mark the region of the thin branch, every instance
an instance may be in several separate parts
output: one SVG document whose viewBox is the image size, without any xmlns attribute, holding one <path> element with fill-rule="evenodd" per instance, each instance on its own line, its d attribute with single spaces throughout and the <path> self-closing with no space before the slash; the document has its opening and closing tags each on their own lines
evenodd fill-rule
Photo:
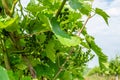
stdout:
<svg viewBox="0 0 120 80">
<path fill-rule="evenodd" d="M 5 66 L 7 70 L 10 70 L 11 68 L 9 61 L 7 52 L 4 42 L 4 40 L 0 38 L 1 47 L 4 55 L 3 54 L 4 58 Z"/>
<path fill-rule="evenodd" d="M 5 0 L 1 0 L 5 13 L 10 16 L 11 12 L 10 14 L 10 8 L 8 6 L 8 2 Z"/>
<path fill-rule="evenodd" d="M 61 12 L 61 11 L 63 8 L 67 0 L 63 0 L 63 2 L 62 3 L 55 16 L 57 18 Z"/>
<path fill-rule="evenodd" d="M 37 77 L 36 73 L 32 65 L 27 57 L 27 56 L 22 55 L 23 60 L 27 63 L 25 64 L 27 65 L 31 75 L 33 79 L 36 79 Z"/>
<path fill-rule="evenodd" d="M 19 45 L 17 45 L 17 43 L 19 39 L 17 39 L 15 33 L 13 33 L 9 32 L 9 36 L 12 42 L 12 43 L 16 49 L 19 49 Z"/>
<path fill-rule="evenodd" d="M 58 76 L 63 70 L 65 65 L 69 59 L 71 55 L 73 52 L 74 48 L 72 47 L 69 53 L 64 62 L 60 67 L 59 70 L 54 77 L 53 80 L 57 80 L 56 79 Z"/>
<path fill-rule="evenodd" d="M 77 34 L 79 37 L 85 27 L 89 20 L 90 19 L 94 16 L 96 15 L 94 14 L 95 15 L 90 16 L 92 15 L 88 16 L 88 17 L 80 30 L 79 29 Z"/>
<path fill-rule="evenodd" d="M 19 0 L 14 0 L 12 6 L 11 10 L 10 11 L 11 14 L 10 15 L 11 18 L 13 16 L 15 7 L 18 1 Z"/>
</svg>

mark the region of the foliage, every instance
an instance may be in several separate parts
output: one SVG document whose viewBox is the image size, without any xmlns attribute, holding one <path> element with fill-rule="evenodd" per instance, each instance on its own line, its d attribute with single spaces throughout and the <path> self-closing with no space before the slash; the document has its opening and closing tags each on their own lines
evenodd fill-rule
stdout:
<svg viewBox="0 0 120 80">
<path fill-rule="evenodd" d="M 108 77 L 108 78 L 112 76 L 116 77 L 115 78 L 115 80 L 118 80 L 118 78 L 120 74 L 120 57 L 118 56 L 116 56 L 116 58 L 109 61 L 109 63 L 108 68 L 102 68 L 102 69 L 99 67 L 95 67 L 88 72 L 88 76 L 99 75 L 97 76 L 104 75 L 103 77 Z"/>
<path fill-rule="evenodd" d="M 102 10 L 97 8 L 95 9 L 92 8 L 92 0 L 62 0 L 64 1 L 58 0 L 30 0 L 29 5 L 28 3 L 27 7 L 23 8 L 21 3 L 20 0 L 18 0 L 18 7 L 15 7 L 15 11 L 13 15 L 9 17 L 9 15 L 4 13 L 4 11 L 1 12 L 0 21 L 0 65 L 6 68 L 7 69 L 10 80 L 30 80 L 35 79 L 42 80 L 46 79 L 55 80 L 57 79 L 66 80 L 80 79 L 80 80 L 84 79 L 83 76 L 83 72 L 87 62 L 91 60 L 94 56 L 91 51 L 93 51 L 98 55 L 99 61 L 101 67 L 105 67 L 104 65 L 107 61 L 107 56 L 103 54 L 102 50 L 97 45 L 95 42 L 94 38 L 88 34 L 85 27 L 89 19 L 90 19 L 96 15 L 94 14 L 98 14 L 103 17 L 107 24 L 108 24 L 108 18 L 109 16 Z M 87 20 L 82 20 L 83 16 L 86 16 Z M 5 9 L 3 8 L 5 7 L 0 4 L 1 9 Z M 15 5 L 13 0 L 13 5 Z"/>
<path fill-rule="evenodd" d="M 100 74 L 101 72 L 100 68 L 98 67 L 93 67 L 95 68 L 91 69 L 87 75 L 90 76 L 96 74 Z"/>
<path fill-rule="evenodd" d="M 120 75 L 120 57 L 118 56 L 116 56 L 116 58 L 111 60 L 109 63 L 109 73 L 112 75 Z"/>
</svg>

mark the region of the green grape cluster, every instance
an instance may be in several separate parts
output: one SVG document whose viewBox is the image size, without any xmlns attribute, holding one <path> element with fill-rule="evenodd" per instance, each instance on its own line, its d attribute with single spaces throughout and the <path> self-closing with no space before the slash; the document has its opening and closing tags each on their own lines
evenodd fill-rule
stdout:
<svg viewBox="0 0 120 80">
<path fill-rule="evenodd" d="M 86 52 L 79 50 L 77 53 L 76 52 L 73 60 L 74 61 L 74 65 L 78 65 L 76 66 L 80 65 L 78 66 L 86 65 L 87 62 L 91 60 L 94 56 L 95 55 L 91 54 L 91 50 L 86 51 Z"/>
<path fill-rule="evenodd" d="M 60 22 L 67 20 L 68 20 L 69 14 L 69 8 L 64 8 L 64 10 L 60 13 L 59 18 L 60 18 Z"/>
<path fill-rule="evenodd" d="M 26 41 L 25 47 L 26 46 L 30 51 L 35 49 L 36 50 L 38 48 L 39 44 L 38 44 L 36 39 L 36 35 L 34 35 L 31 37 L 23 39 Z"/>
<path fill-rule="evenodd" d="M 7 37 L 9 36 L 9 32 L 4 29 L 3 28 L 2 33 L 3 35 Z"/>
</svg>

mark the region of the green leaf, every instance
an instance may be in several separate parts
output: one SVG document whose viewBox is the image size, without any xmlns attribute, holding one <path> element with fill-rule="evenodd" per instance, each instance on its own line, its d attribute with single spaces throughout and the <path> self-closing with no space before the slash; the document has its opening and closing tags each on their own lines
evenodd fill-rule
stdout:
<svg viewBox="0 0 120 80">
<path fill-rule="evenodd" d="M 38 33 L 43 32 L 45 32 L 50 30 L 49 23 L 47 17 L 43 14 L 38 14 L 38 18 L 41 20 L 35 20 L 33 21 L 35 22 L 31 21 L 30 24 L 33 22 L 33 25 L 31 25 L 31 29 L 33 33 L 35 33 L 40 32 Z"/>
<path fill-rule="evenodd" d="M 82 5 L 82 9 L 81 7 L 80 12 L 84 14 L 89 15 L 92 10 L 92 8 L 91 4 L 85 3 Z"/>
<path fill-rule="evenodd" d="M 56 56 L 55 57 L 55 52 L 54 45 L 55 47 L 54 41 L 50 40 L 46 46 L 46 53 L 48 58 L 53 62 L 55 62 Z"/>
<path fill-rule="evenodd" d="M 39 43 L 44 43 L 46 39 L 46 35 L 44 34 L 40 34 L 42 35 L 37 35 L 37 39 L 41 42 Z"/>
<path fill-rule="evenodd" d="M 108 26 L 109 24 L 108 23 L 108 19 L 110 16 L 105 12 L 101 9 L 97 8 L 96 7 L 95 11 L 98 15 L 102 16 L 105 21 Z"/>
<path fill-rule="evenodd" d="M 7 26 L 3 25 L 5 24 L 0 21 L 0 28 L 5 28 Z"/>
<path fill-rule="evenodd" d="M 13 22 L 15 23 L 13 23 L 7 27 L 6 28 L 7 31 L 12 32 L 18 30 L 20 27 L 19 23 L 19 19 L 17 19 Z"/>
<path fill-rule="evenodd" d="M 61 80 L 72 80 L 72 75 L 69 71 L 65 71 L 62 78 L 64 78 Z"/>
<path fill-rule="evenodd" d="M 76 10 L 81 8 L 82 6 L 81 5 L 83 4 L 78 1 L 80 0 L 70 0 L 69 3 L 70 7 Z"/>
<path fill-rule="evenodd" d="M 91 36 L 86 36 L 86 40 L 90 47 L 97 55 L 99 59 L 99 62 L 101 67 L 105 67 L 105 65 L 103 64 L 107 63 L 107 57 L 102 51 L 100 47 L 97 46 L 99 45 L 96 45 L 93 37 Z"/>
<path fill-rule="evenodd" d="M 32 13 L 34 15 L 35 15 L 39 12 L 45 9 L 45 7 L 43 6 L 41 6 L 35 3 L 35 0 L 30 0 L 30 3 L 28 4 L 26 9 Z"/>
<path fill-rule="evenodd" d="M 43 4 L 44 6 L 48 6 L 48 7 L 52 6 L 52 4 L 53 0 L 43 0 Z M 52 2 L 51 3 L 51 1 L 52 1 Z"/>
<path fill-rule="evenodd" d="M 81 18 L 82 15 L 79 13 L 75 12 L 71 12 L 69 16 L 70 19 L 68 19 L 72 22 L 74 22 Z M 74 15 L 74 16 L 73 17 L 73 15 Z"/>
<path fill-rule="evenodd" d="M 44 76 L 48 76 L 46 77 L 50 76 L 48 77 L 53 76 L 53 69 L 50 68 L 53 68 L 46 65 L 42 64 L 44 65 L 40 64 L 39 64 L 35 66 L 35 71 L 36 69 L 37 76 L 41 77 Z"/>
<path fill-rule="evenodd" d="M 76 46 L 80 44 L 80 38 L 75 36 L 70 36 L 66 33 L 60 29 L 60 25 L 59 24 L 55 18 L 54 17 L 51 21 L 50 26 L 53 32 L 62 44 L 69 47 L 74 46 Z"/>
<path fill-rule="evenodd" d="M 81 45 L 85 47 L 86 48 L 90 49 L 89 45 L 87 45 L 89 44 L 85 42 L 81 42 Z"/>
<path fill-rule="evenodd" d="M 22 77 L 22 79 L 20 80 L 32 80 L 30 76 L 26 76 Z"/>
<path fill-rule="evenodd" d="M 41 21 L 44 23 L 43 25 L 48 28 L 50 28 L 49 25 L 49 21 L 48 16 L 44 15 L 46 14 L 39 13 L 38 16 L 38 17 L 40 20 Z"/>
<path fill-rule="evenodd" d="M 9 79 L 6 69 L 4 69 L 4 68 L 0 66 L 0 80 L 9 80 Z"/>
<path fill-rule="evenodd" d="M 18 76 L 15 75 L 12 70 L 8 70 L 7 72 L 10 80 L 18 80 Z"/>
<path fill-rule="evenodd" d="M 1 22 L 0 20 L 0 29 L 6 28 L 9 27 L 13 27 L 10 25 L 13 25 L 18 18 L 18 16 L 14 17 L 16 18 L 11 18 L 8 20 L 4 22 Z"/>
</svg>

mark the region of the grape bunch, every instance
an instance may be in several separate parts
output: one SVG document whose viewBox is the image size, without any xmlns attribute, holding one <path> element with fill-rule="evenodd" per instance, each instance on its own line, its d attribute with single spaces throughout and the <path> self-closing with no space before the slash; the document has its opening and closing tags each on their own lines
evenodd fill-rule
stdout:
<svg viewBox="0 0 120 80">
<path fill-rule="evenodd" d="M 74 61 L 74 65 L 77 65 L 81 66 L 86 64 L 84 63 L 86 63 L 92 59 L 93 59 L 94 55 L 92 53 L 91 55 L 91 50 L 89 50 L 85 52 L 84 52 L 80 50 L 77 52 L 76 53 L 73 60 Z"/>
<path fill-rule="evenodd" d="M 25 47 L 26 45 L 26 48 L 30 51 L 35 49 L 35 50 L 40 47 L 37 47 L 40 45 L 38 44 L 36 39 L 36 35 L 31 36 L 33 37 L 29 37 L 24 39 L 26 42 Z"/>
<path fill-rule="evenodd" d="M 2 33 L 3 35 L 7 37 L 9 36 L 9 32 L 4 29 L 3 28 Z"/>
<path fill-rule="evenodd" d="M 69 8 L 64 8 L 64 10 L 60 13 L 59 18 L 60 18 L 60 22 L 63 21 L 67 20 L 69 16 Z"/>
</svg>

